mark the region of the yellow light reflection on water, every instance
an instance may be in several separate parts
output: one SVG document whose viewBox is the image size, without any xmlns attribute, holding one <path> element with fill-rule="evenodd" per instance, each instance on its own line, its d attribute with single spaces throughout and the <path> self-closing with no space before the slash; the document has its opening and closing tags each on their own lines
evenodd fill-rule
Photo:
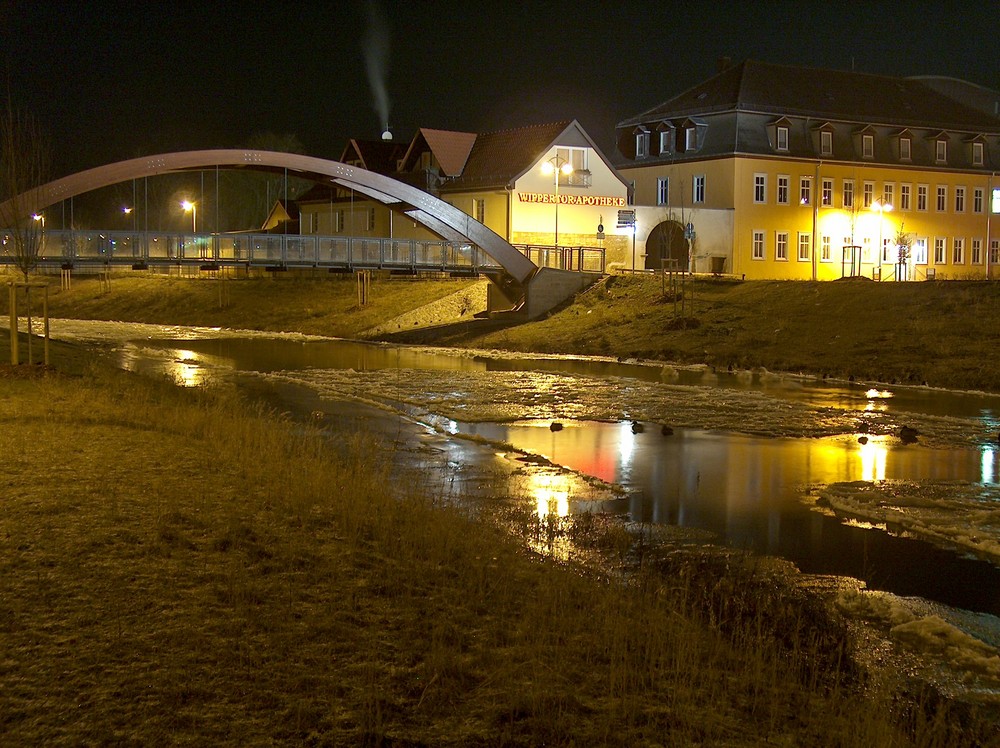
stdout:
<svg viewBox="0 0 1000 748">
<path fill-rule="evenodd" d="M 569 515 L 569 481 L 566 476 L 548 473 L 538 473 L 531 476 L 529 484 L 529 489 L 536 501 L 536 511 L 540 520 L 550 516 L 564 517 Z"/>
<path fill-rule="evenodd" d="M 869 437 L 869 441 L 864 444 L 859 444 L 859 453 L 862 465 L 861 480 L 872 481 L 884 481 L 886 476 L 886 463 L 888 452 L 886 444 Z"/>
<path fill-rule="evenodd" d="M 988 484 L 997 482 L 995 462 L 995 451 L 991 448 L 985 448 L 982 453 L 981 462 L 981 480 L 984 484 Z"/>
<path fill-rule="evenodd" d="M 186 350 L 179 350 L 177 359 L 167 365 L 167 372 L 180 386 L 189 387 L 195 387 L 204 384 L 206 380 L 205 371 L 199 360 L 199 356 L 195 352 Z"/>
<path fill-rule="evenodd" d="M 633 430 L 631 422 L 626 421 L 622 421 L 619 425 L 620 432 L 619 437 L 619 449 L 622 467 L 624 468 L 630 464 L 635 446 L 635 433 Z"/>
</svg>

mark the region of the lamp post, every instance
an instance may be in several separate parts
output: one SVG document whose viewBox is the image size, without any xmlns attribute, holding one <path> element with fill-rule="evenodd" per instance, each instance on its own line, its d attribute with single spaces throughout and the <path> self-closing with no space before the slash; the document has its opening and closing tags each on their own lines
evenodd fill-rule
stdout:
<svg viewBox="0 0 1000 748">
<path fill-rule="evenodd" d="M 544 162 L 541 166 L 542 173 L 547 175 L 552 173 L 555 193 L 555 236 L 554 247 L 558 248 L 558 233 L 559 183 L 559 173 L 570 175 L 573 171 L 573 167 L 569 160 L 557 154 Z"/>
<path fill-rule="evenodd" d="M 879 214 L 879 242 L 878 255 L 879 277 L 881 281 L 881 266 L 884 259 L 884 238 L 883 234 L 884 224 L 883 217 L 885 212 L 890 212 L 894 208 L 891 204 L 886 202 L 884 198 L 875 199 L 871 207 L 873 211 L 877 209 Z"/>
<path fill-rule="evenodd" d="M 197 234 L 197 208 L 196 203 L 185 199 L 181 204 L 182 209 L 186 212 L 192 212 L 192 232 Z"/>
</svg>

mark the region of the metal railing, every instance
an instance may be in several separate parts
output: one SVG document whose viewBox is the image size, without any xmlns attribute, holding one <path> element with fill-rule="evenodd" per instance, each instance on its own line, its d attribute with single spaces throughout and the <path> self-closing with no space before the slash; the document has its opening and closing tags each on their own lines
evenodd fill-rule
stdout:
<svg viewBox="0 0 1000 748">
<path fill-rule="evenodd" d="M 161 264 L 236 265 L 293 268 L 380 269 L 417 271 L 467 272 L 472 273 L 499 269 L 500 265 L 473 244 L 409 239 L 344 237 L 338 236 L 259 234 L 200 234 L 153 232 L 47 230 L 38 257 L 38 265 L 152 265 Z M 8 232 L 0 232 L 0 264 L 13 264 L 14 250 Z"/>
<path fill-rule="evenodd" d="M 517 249 L 537 266 L 582 272 L 605 273 L 605 250 L 599 247 L 535 245 L 513 245 Z"/>
</svg>

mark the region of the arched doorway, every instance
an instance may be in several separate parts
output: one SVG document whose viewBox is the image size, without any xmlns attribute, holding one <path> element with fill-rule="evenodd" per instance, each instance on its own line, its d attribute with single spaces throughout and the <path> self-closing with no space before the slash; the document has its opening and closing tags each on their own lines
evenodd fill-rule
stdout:
<svg viewBox="0 0 1000 748">
<path fill-rule="evenodd" d="M 645 268 L 655 270 L 664 268 L 684 271 L 688 271 L 689 253 L 689 241 L 685 237 L 684 228 L 678 221 L 662 221 L 652 229 L 646 240 L 646 249 Z"/>
</svg>

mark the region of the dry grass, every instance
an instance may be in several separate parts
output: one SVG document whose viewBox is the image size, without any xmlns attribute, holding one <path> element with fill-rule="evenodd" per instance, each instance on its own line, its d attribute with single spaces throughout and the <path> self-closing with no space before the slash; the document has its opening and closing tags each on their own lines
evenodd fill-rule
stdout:
<svg viewBox="0 0 1000 748">
<path fill-rule="evenodd" d="M 121 374 L 95 371 L 83 378 L 0 379 L 0 487 L 0 727 L 5 744 L 444 745 L 783 745 L 863 746 L 909 744 L 890 699 L 854 690 L 849 669 L 835 666 L 842 642 L 817 635 L 830 630 L 807 604 L 777 594 L 776 578 L 730 556 L 712 571 L 697 559 L 646 558 L 624 583 L 529 554 L 515 538 L 463 511 L 438 505 L 436 487 L 411 476 L 386 476 L 377 443 L 340 433 L 336 452 L 326 436 L 219 393 L 181 391 Z M 920 745 L 944 745 L 957 737 L 946 724 L 930 724 L 910 736 Z M 594 546 L 621 549 L 620 533 L 586 528 Z"/>
</svg>

